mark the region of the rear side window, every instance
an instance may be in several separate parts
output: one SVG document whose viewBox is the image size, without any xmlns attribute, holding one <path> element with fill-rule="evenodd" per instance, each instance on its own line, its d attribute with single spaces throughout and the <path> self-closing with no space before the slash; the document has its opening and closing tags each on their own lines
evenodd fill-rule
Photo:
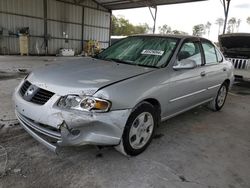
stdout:
<svg viewBox="0 0 250 188">
<path fill-rule="evenodd" d="M 218 62 L 222 62 L 223 61 L 223 57 L 221 53 L 217 48 L 216 50 L 218 61 Z"/>
<path fill-rule="evenodd" d="M 206 64 L 214 64 L 218 63 L 216 52 L 215 48 L 211 43 L 207 42 L 202 42 L 202 46 L 204 51 L 205 56 L 205 60 Z"/>
</svg>

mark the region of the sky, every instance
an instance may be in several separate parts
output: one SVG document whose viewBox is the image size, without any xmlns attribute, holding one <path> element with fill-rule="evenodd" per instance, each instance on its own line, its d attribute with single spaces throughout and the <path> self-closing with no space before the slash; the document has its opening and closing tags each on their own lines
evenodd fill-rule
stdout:
<svg viewBox="0 0 250 188">
<path fill-rule="evenodd" d="M 170 26 L 172 30 L 176 29 L 192 34 L 192 29 L 194 25 L 201 24 L 205 24 L 209 21 L 212 25 L 211 28 L 210 35 L 205 35 L 203 36 L 215 42 L 218 40 L 218 25 L 214 24 L 217 18 L 224 18 L 223 7 L 220 0 L 208 0 L 208 1 L 171 5 L 158 6 L 158 9 L 156 25 L 156 34 L 158 31 L 158 27 L 166 24 Z M 246 32 L 250 33 L 250 26 L 246 22 L 246 18 L 250 16 L 250 0 L 231 0 L 230 8 L 229 13 L 229 18 L 234 17 L 242 20 L 239 28 L 239 32 Z M 148 8 L 139 8 L 135 9 L 119 10 L 112 12 L 116 16 L 123 16 L 127 19 L 133 24 L 138 24 L 147 23 L 151 27 L 153 27 L 153 20 L 150 13 Z"/>
</svg>

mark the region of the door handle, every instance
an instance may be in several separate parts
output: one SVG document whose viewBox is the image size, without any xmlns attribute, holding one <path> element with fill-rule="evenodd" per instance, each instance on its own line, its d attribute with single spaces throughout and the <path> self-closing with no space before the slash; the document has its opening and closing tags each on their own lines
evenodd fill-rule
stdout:
<svg viewBox="0 0 250 188">
<path fill-rule="evenodd" d="M 225 67 L 221 70 L 226 71 L 228 69 Z"/>
<path fill-rule="evenodd" d="M 199 74 L 203 77 L 207 74 L 205 73 L 207 72 L 203 71 Z"/>
</svg>

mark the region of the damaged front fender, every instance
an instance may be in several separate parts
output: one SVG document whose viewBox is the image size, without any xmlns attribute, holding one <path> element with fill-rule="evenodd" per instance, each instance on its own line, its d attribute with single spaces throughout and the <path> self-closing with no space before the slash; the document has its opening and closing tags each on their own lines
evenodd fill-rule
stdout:
<svg viewBox="0 0 250 188">
<path fill-rule="evenodd" d="M 50 141 L 52 139 L 55 146 L 71 146 L 91 144 L 98 145 L 117 145 L 119 144 L 128 118 L 131 112 L 131 109 L 117 110 L 104 113 L 86 112 L 75 110 L 63 110 L 54 105 L 60 96 L 55 95 L 44 105 L 40 106 L 23 100 L 17 92 L 14 96 L 16 114 L 23 128 L 37 140 L 53 150 L 55 150 Z"/>
<path fill-rule="evenodd" d="M 57 143 L 62 146 L 79 145 L 91 144 L 98 145 L 118 145 L 122 136 L 125 125 L 129 115 L 130 115 L 131 110 L 127 109 L 123 110 L 111 111 L 107 113 L 68 113 L 62 112 L 62 116 L 65 122 L 60 127 L 62 139 Z"/>
</svg>

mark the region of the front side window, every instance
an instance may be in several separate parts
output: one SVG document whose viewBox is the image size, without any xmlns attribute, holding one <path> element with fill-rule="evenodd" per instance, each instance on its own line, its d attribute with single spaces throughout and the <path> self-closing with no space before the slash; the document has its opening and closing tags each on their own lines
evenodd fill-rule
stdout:
<svg viewBox="0 0 250 188">
<path fill-rule="evenodd" d="M 181 49 L 178 54 L 177 61 L 177 65 L 179 61 L 186 59 L 192 60 L 196 62 L 197 66 L 201 66 L 202 64 L 202 60 L 201 51 L 199 45 L 199 43 L 195 42 L 186 42 L 182 45 Z"/>
<path fill-rule="evenodd" d="M 129 37 L 118 42 L 108 48 L 96 56 L 96 58 L 106 60 L 111 60 L 116 62 L 142 66 L 153 67 L 160 67 L 166 64 L 169 59 L 172 55 L 175 48 L 179 40 L 175 38 L 161 37 L 139 36 L 134 37 Z M 164 56 L 164 61 L 162 61 Z"/>
<path fill-rule="evenodd" d="M 218 62 L 216 53 L 215 48 L 211 43 L 207 42 L 202 42 L 202 46 L 204 51 L 205 57 L 205 61 L 207 65 L 212 64 L 216 64 Z"/>
</svg>

